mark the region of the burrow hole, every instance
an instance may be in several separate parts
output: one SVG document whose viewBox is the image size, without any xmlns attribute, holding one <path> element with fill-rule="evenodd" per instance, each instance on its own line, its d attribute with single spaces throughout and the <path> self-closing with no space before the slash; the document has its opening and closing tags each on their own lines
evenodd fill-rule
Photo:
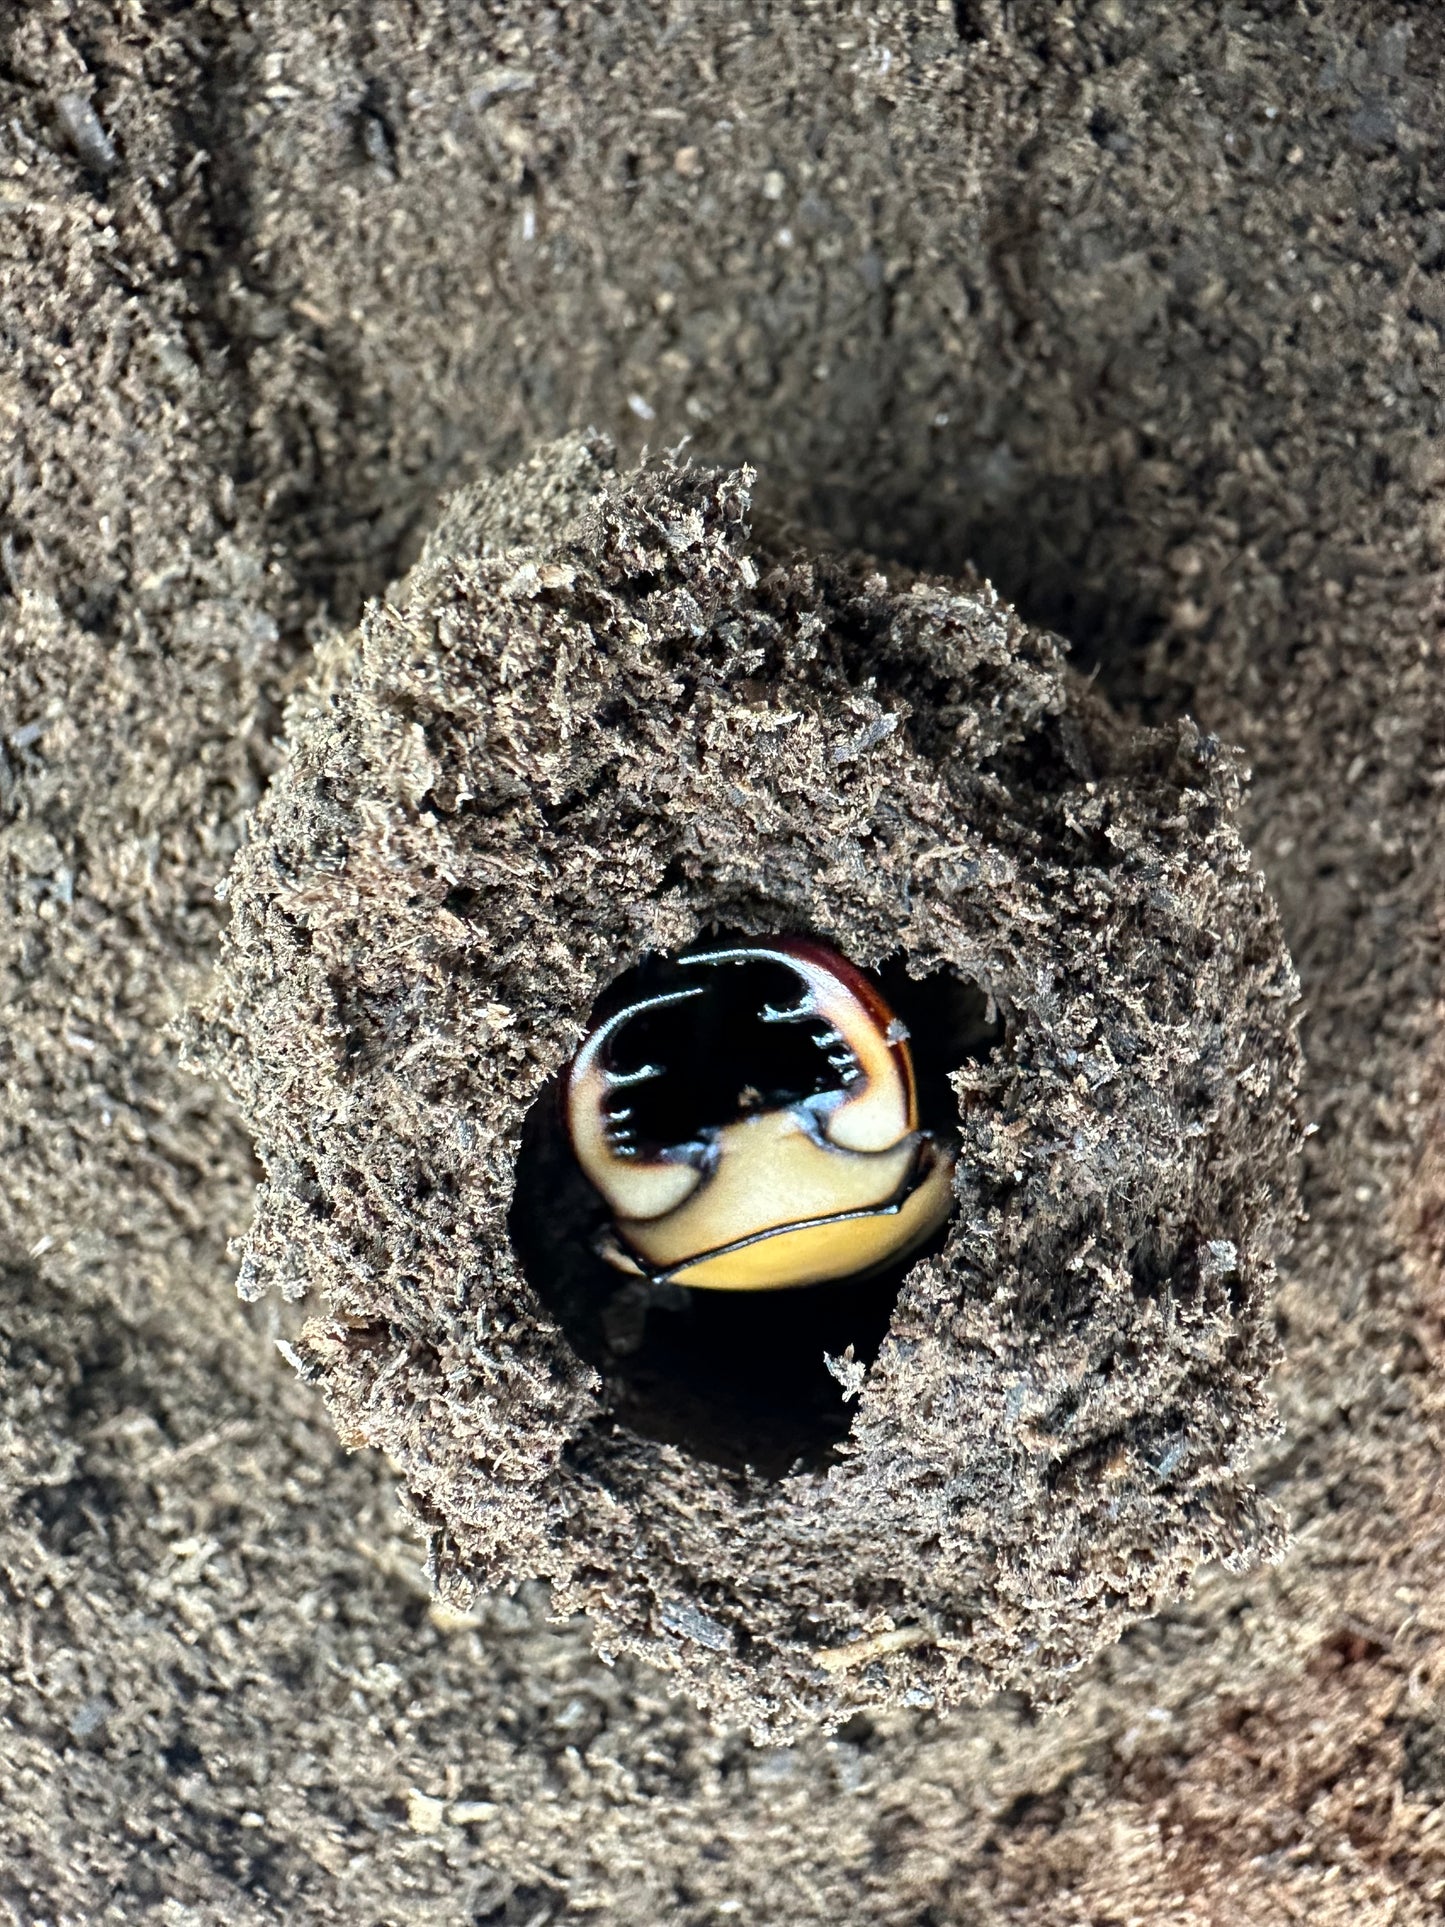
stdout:
<svg viewBox="0 0 1445 1927">
<path fill-rule="evenodd" d="M 942 1248 L 948 1225 L 897 1263 L 861 1280 L 759 1292 L 700 1290 L 630 1279 L 598 1255 L 610 1219 L 607 1206 L 578 1168 L 568 1142 L 561 1075 L 546 1086 L 526 1118 L 509 1229 L 524 1272 L 573 1347 L 602 1375 L 610 1421 L 729 1469 L 749 1468 L 767 1478 L 826 1465 L 848 1433 L 855 1408 L 825 1364 L 824 1353 L 872 1364 L 888 1329 L 902 1282 L 915 1263 Z M 911 1035 L 921 1128 L 946 1132 L 957 1126 L 957 1103 L 949 1073 L 1001 1046 L 1005 1027 L 980 988 L 945 970 L 914 980 L 898 956 L 872 973 Z M 691 1074 L 658 1093 L 652 1127 L 666 1140 L 701 1122 L 725 1123 L 727 1107 L 740 1084 L 777 1098 L 806 1095 L 816 1060 L 805 1034 L 772 1032 L 761 1055 L 758 1032 L 724 1014 Z M 609 986 L 591 1016 L 594 1025 L 624 1003 L 665 983 L 676 963 L 652 956 Z M 781 966 L 762 963 L 737 968 L 738 1009 L 787 1000 L 797 984 Z"/>
</svg>

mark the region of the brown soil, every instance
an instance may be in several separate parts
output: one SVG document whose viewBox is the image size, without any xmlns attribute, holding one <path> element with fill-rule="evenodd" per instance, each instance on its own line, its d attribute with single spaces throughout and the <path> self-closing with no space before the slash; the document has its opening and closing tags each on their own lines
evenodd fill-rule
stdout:
<svg viewBox="0 0 1445 1927">
<path fill-rule="evenodd" d="M 5 804 L 0 1224 L 4 1265 L 4 1825 L 0 1902 L 16 1921 L 860 1921 L 1430 1921 L 1445 1891 L 1438 1157 L 1425 1159 L 1438 1019 L 1445 463 L 1440 460 L 1445 33 L 1424 6 L 959 0 L 957 5 L 534 6 L 504 20 L 434 0 L 162 7 L 46 0 L 0 13 L 5 489 L 0 535 L 0 790 Z M 1247 834 L 1280 908 L 1306 997 L 1306 1223 L 1280 1278 L 1282 1439 L 1252 1469 L 1296 1535 L 1282 1565 L 1204 1579 L 1091 1662 L 1068 1709 L 1040 1716 L 1009 1695 L 967 1712 L 883 1712 L 779 1750 L 712 1727 L 640 1660 L 605 1667 L 532 1589 L 464 1611 L 433 1604 L 380 1457 L 340 1453 L 320 1402 L 274 1351 L 290 1314 L 237 1302 L 227 1240 L 246 1230 L 258 1166 L 228 1102 L 181 1066 L 168 1027 L 208 980 L 225 914 L 213 894 L 279 753 L 282 707 L 321 642 L 414 561 L 440 491 L 589 422 L 618 440 L 755 464 L 760 504 L 893 561 L 956 575 L 972 560 L 1034 623 L 1061 631 L 1117 704 L 1162 724 L 1184 712 L 1248 752 Z"/>
<path fill-rule="evenodd" d="M 1275 1354 L 1269 1286 L 1295 1211 L 1297 986 L 1271 906 L 1232 825 L 1240 790 L 1233 758 L 1188 722 L 1131 730 L 989 591 L 833 558 L 749 528 L 748 474 L 666 463 L 615 476 L 606 450 L 566 439 L 449 507 L 404 590 L 373 608 L 290 714 L 291 750 L 225 883 L 231 916 L 196 1060 L 223 1074 L 253 1126 L 266 1172 L 241 1267 L 242 1292 L 308 1302 L 296 1362 L 328 1394 L 343 1440 L 381 1447 L 403 1473 L 445 1595 L 469 1604 L 473 1585 L 547 1576 L 556 1608 L 584 1607 L 597 1645 L 682 1672 L 696 1698 L 771 1739 L 882 1707 L 950 1707 L 1013 1687 L 1052 1697 L 1128 1623 L 1182 1594 L 1197 1563 L 1279 1551 L 1281 1522 L 1240 1477 L 1243 1460 L 1273 1428 L 1263 1384 Z M 941 1087 L 938 1126 L 959 1142 L 952 1224 L 940 1249 L 848 1291 L 703 1295 L 643 1314 L 631 1349 L 606 1342 L 620 1280 L 594 1250 L 602 1224 L 558 1117 L 557 1075 L 617 975 L 718 932 L 818 932 L 862 964 L 895 968 L 917 1060 Z M 851 1413 L 824 1365 L 829 1349 L 869 1368 Z"/>
</svg>

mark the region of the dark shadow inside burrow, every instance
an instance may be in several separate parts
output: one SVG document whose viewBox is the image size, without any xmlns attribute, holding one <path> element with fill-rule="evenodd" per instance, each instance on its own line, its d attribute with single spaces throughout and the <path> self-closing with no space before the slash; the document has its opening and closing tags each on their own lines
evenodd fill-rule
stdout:
<svg viewBox="0 0 1445 1927">
<path fill-rule="evenodd" d="M 545 1086 L 526 1119 L 509 1230 L 524 1273 L 576 1352 L 598 1370 L 604 1382 L 605 1420 L 727 1468 L 774 1477 L 825 1465 L 849 1432 L 854 1408 L 823 1354 L 871 1365 L 887 1332 L 900 1287 L 915 1262 L 943 1247 L 948 1225 L 894 1263 L 865 1277 L 782 1290 L 738 1291 L 692 1289 L 627 1276 L 598 1253 L 609 1224 L 608 1206 L 577 1166 L 565 1126 L 563 1074 Z M 1001 1046 L 1005 1025 L 982 991 L 946 970 L 913 980 L 899 956 L 872 974 L 910 1034 L 921 1128 L 946 1133 L 956 1125 L 957 1104 L 949 1073 Z M 767 1102 L 806 1094 L 813 1071 L 803 1030 L 768 1038 L 776 1054 L 761 1060 L 758 1035 L 725 1006 L 714 1015 L 708 1053 L 682 1094 L 656 1093 L 650 1133 L 670 1142 L 701 1121 L 720 1122 L 739 1083 L 761 1089 Z M 675 961 L 651 956 L 607 988 L 590 1017 L 594 1026 L 636 996 L 667 986 Z M 762 964 L 736 969 L 737 1006 L 788 995 L 786 974 Z M 664 1011 L 647 1043 L 650 1053 L 684 1041 Z"/>
</svg>

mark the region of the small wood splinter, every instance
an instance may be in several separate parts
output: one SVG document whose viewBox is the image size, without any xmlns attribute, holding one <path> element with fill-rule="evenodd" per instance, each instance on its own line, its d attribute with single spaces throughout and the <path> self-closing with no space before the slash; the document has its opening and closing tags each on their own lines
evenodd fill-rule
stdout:
<svg viewBox="0 0 1445 1927">
<path fill-rule="evenodd" d="M 579 1167 L 612 1210 L 612 1227 L 601 1253 L 617 1269 L 663 1282 L 717 1290 L 771 1290 L 858 1277 L 905 1255 L 936 1230 L 950 1211 L 955 1150 L 920 1128 L 909 1035 L 871 979 L 830 946 L 787 935 L 684 954 L 675 963 L 700 981 L 629 1002 L 590 1032 L 568 1072 L 566 1122 Z M 740 1070 L 727 1116 L 690 1130 L 684 1142 L 653 1142 L 643 1131 L 631 1096 L 665 1078 L 685 1085 L 698 1066 L 644 1060 L 629 1064 L 628 1032 L 658 1013 L 697 1003 L 715 993 L 719 973 L 745 964 L 783 966 L 799 983 L 798 1001 L 781 1008 L 767 1002 L 750 1015 L 758 1025 L 804 1025 L 818 1052 L 813 1091 L 768 1099 Z"/>
</svg>

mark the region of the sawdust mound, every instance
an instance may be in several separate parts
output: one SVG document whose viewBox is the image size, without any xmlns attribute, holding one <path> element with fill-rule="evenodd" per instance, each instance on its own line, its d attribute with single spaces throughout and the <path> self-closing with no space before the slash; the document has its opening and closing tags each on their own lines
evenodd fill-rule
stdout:
<svg viewBox="0 0 1445 1927">
<path fill-rule="evenodd" d="M 1010 1686 L 1046 1698 L 1123 1627 L 1177 1596 L 1200 1560 L 1269 1557 L 1281 1529 L 1240 1468 L 1270 1426 L 1271 1263 L 1294 1210 L 1296 985 L 1272 906 L 1235 829 L 1237 759 L 1189 723 L 1128 729 L 986 585 L 919 578 L 748 526 L 748 474 L 666 462 L 618 477 L 603 444 L 568 440 L 455 498 L 407 582 L 328 655 L 291 719 L 293 746 L 234 869 L 226 956 L 196 1044 L 236 1089 L 267 1167 L 241 1284 L 311 1301 L 296 1360 L 323 1388 L 343 1439 L 382 1448 L 401 1469 L 444 1592 L 547 1574 L 558 1609 L 586 1608 L 602 1651 L 632 1651 L 679 1674 L 696 1697 L 771 1734 L 880 1703 L 947 1706 Z M 761 1418 L 720 1362 L 713 1408 L 705 1373 L 672 1401 L 606 1336 L 566 1255 L 567 1179 L 548 1147 L 549 1096 L 600 992 L 649 951 L 673 952 L 707 930 L 820 932 L 860 962 L 975 997 L 993 1027 L 947 1065 L 963 1148 L 948 1239 L 858 1313 L 862 1393 L 820 1417 L 815 1366 L 845 1338 L 821 1291 L 784 1336 L 801 1364 L 796 1413 L 776 1383 Z M 762 1324 L 742 1334 L 765 1377 L 770 1341 Z"/>
</svg>

